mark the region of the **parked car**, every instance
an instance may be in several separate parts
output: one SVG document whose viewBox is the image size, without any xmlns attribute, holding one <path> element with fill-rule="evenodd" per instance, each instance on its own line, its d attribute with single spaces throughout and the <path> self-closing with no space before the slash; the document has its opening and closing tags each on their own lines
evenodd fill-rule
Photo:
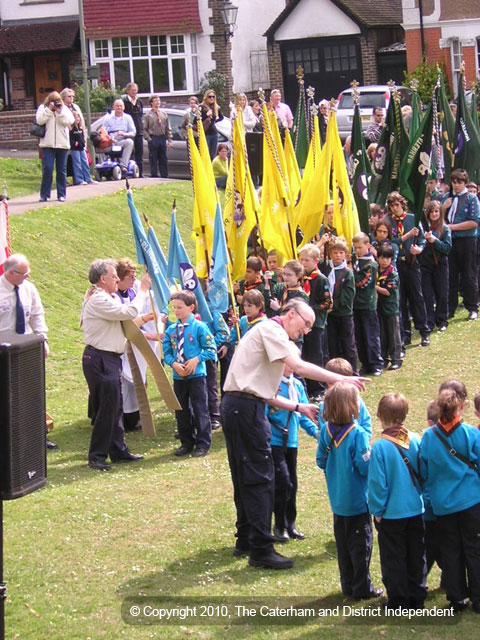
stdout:
<svg viewBox="0 0 480 640">
<path fill-rule="evenodd" d="M 167 149 L 168 167 L 169 177 L 179 179 L 190 179 L 191 176 L 186 139 L 184 137 L 180 128 L 187 105 L 184 106 L 180 105 L 173 107 L 162 107 L 162 109 L 168 116 L 172 133 L 172 148 Z M 225 117 L 216 124 L 219 135 L 218 143 L 227 143 L 230 148 L 232 132 L 231 120 Z M 107 114 L 93 122 L 91 126 L 91 132 L 99 130 Z M 148 146 L 146 141 L 144 141 L 144 167 L 149 165 L 148 150 Z M 151 107 L 145 107 L 144 113 L 148 113 Z"/>
<path fill-rule="evenodd" d="M 370 123 L 373 110 L 374 107 L 381 107 L 386 115 L 390 99 L 390 88 L 386 85 L 373 85 L 369 86 L 358 87 L 359 94 L 359 104 L 363 131 L 365 131 Z M 352 87 L 341 92 L 338 97 L 337 116 L 338 129 L 341 140 L 343 141 L 351 134 L 354 114 L 354 105 L 352 91 Z M 411 103 L 411 89 L 400 86 L 396 88 L 400 92 L 402 106 Z"/>
</svg>

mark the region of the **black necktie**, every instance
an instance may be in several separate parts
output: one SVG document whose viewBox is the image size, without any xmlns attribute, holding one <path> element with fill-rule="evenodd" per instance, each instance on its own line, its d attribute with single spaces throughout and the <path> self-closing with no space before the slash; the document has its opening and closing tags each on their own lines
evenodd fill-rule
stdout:
<svg viewBox="0 0 480 640">
<path fill-rule="evenodd" d="M 17 334 L 25 334 L 25 322 L 24 309 L 20 298 L 18 285 L 15 285 L 14 287 L 16 298 L 16 319 L 15 330 Z"/>
</svg>

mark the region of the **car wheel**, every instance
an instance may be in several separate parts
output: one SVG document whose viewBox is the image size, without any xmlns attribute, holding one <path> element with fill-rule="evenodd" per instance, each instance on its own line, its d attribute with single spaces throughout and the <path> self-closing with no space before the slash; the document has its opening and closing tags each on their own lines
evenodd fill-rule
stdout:
<svg viewBox="0 0 480 640">
<path fill-rule="evenodd" d="M 112 178 L 115 180 L 121 180 L 122 176 L 122 171 L 120 166 L 118 165 L 117 165 L 113 168 L 112 173 Z"/>
<path fill-rule="evenodd" d="M 135 164 L 134 168 L 133 169 L 133 177 L 135 178 L 139 178 L 140 174 L 139 168 L 138 165 Z"/>
<path fill-rule="evenodd" d="M 103 177 L 99 172 L 100 171 L 96 170 L 94 172 L 94 179 L 99 182 L 101 182 Z"/>
</svg>

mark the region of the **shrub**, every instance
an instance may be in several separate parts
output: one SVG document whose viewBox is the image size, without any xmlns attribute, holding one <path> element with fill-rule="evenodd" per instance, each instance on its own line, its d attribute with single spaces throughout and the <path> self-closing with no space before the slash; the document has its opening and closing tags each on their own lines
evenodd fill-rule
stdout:
<svg viewBox="0 0 480 640">
<path fill-rule="evenodd" d="M 215 70 L 211 70 L 203 75 L 200 81 L 200 84 L 198 92 L 201 101 L 205 92 L 210 89 L 214 90 L 216 94 L 218 103 L 223 105 L 226 98 L 226 82 L 225 75 Z"/>
<path fill-rule="evenodd" d="M 437 70 L 437 63 L 428 63 L 426 59 L 422 57 L 422 60 L 413 72 L 410 73 L 404 72 L 405 78 L 405 85 L 409 86 L 412 79 L 418 80 L 418 93 L 423 104 L 427 104 L 431 103 L 434 88 L 437 82 L 438 71 Z M 443 61 L 440 65 L 440 69 L 443 74 L 445 91 L 448 101 L 453 96 L 447 80 L 447 75 Z"/>
<path fill-rule="evenodd" d="M 100 83 L 93 87 L 92 86 L 91 82 L 89 82 L 89 92 L 90 112 L 104 112 L 111 109 L 114 100 L 120 96 L 122 92 L 120 88 L 112 88 L 109 83 Z M 83 85 L 75 84 L 73 86 L 76 95 L 75 100 L 83 111 L 86 111 L 85 94 Z"/>
</svg>

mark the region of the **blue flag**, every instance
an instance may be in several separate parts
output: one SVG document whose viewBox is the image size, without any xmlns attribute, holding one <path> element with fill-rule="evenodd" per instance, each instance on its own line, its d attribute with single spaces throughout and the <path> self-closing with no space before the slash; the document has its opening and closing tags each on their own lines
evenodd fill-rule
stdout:
<svg viewBox="0 0 480 640">
<path fill-rule="evenodd" d="M 171 217 L 171 225 L 169 249 L 167 274 L 167 278 L 176 278 L 180 282 L 183 289 L 193 292 L 196 298 L 198 307 L 198 311 L 203 322 L 210 323 L 213 321 L 212 316 L 207 304 L 201 287 L 194 268 L 189 259 L 185 249 L 176 224 L 176 215 L 174 210 Z"/>
<path fill-rule="evenodd" d="M 209 278 L 209 289 L 208 298 L 212 309 L 221 313 L 225 313 L 229 306 L 228 283 L 228 255 L 221 212 L 219 203 L 217 203 L 213 237 L 212 255 L 210 263 Z"/>
<path fill-rule="evenodd" d="M 167 268 L 168 270 L 167 262 L 160 245 L 157 239 L 156 234 L 153 227 L 149 226 L 147 230 L 147 238 L 155 254 L 158 263 L 162 272 L 162 274 L 169 286 L 175 286 L 176 284 L 173 278 L 167 279 Z"/>
<path fill-rule="evenodd" d="M 127 189 L 127 198 L 130 210 L 138 263 L 146 266 L 147 270 L 152 282 L 152 289 L 156 303 L 162 313 L 168 313 L 168 301 L 170 297 L 170 293 L 169 288 L 162 273 L 154 253 L 147 239 L 138 213 L 134 204 L 131 190 Z"/>
</svg>

